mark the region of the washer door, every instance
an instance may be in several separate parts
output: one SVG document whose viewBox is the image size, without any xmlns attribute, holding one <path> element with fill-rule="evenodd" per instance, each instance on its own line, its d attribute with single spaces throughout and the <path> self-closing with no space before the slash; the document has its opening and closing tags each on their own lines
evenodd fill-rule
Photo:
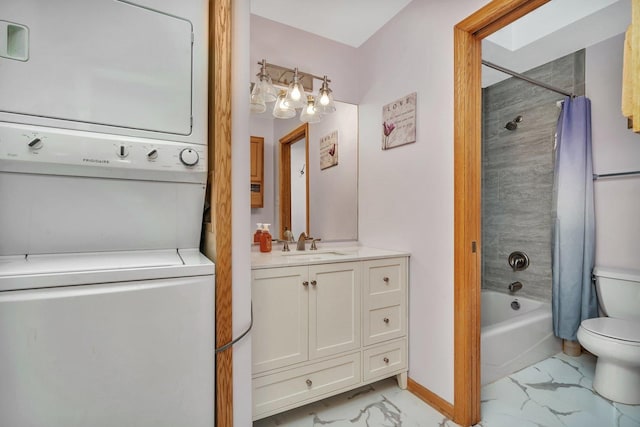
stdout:
<svg viewBox="0 0 640 427">
<path fill-rule="evenodd" d="M 0 426 L 96 427 L 129 426 L 143 427 L 212 426 L 214 422 L 214 276 L 31 290 L 0 292 Z"/>
</svg>

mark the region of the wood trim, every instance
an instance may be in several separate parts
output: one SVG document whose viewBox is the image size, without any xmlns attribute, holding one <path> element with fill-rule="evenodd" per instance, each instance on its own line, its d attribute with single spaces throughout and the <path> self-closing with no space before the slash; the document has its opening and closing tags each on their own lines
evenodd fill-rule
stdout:
<svg viewBox="0 0 640 427">
<path fill-rule="evenodd" d="M 304 138 L 305 140 L 306 160 L 306 190 L 307 194 L 306 201 L 306 229 L 305 233 L 309 235 L 309 132 L 308 123 L 304 123 L 279 139 L 280 145 L 279 178 L 279 201 L 280 199 L 279 233 L 280 239 L 285 239 L 284 232 L 286 226 L 291 231 L 291 186 L 290 153 L 292 144 Z"/>
<path fill-rule="evenodd" d="M 409 391 L 441 413 L 452 420 L 454 411 L 453 405 L 431 391 L 421 385 L 410 378 L 408 378 L 407 390 Z"/>
<path fill-rule="evenodd" d="M 493 0 L 468 17 L 458 23 L 455 27 L 473 35 L 477 38 L 482 39 L 512 22 L 525 14 L 525 13 L 520 14 L 519 10 L 527 10 L 527 13 L 550 0 Z M 504 19 L 511 16 L 515 17 L 509 21 Z M 499 22 L 501 26 L 497 25 Z M 530 6 L 537 5 L 534 7 Z"/>
<path fill-rule="evenodd" d="M 215 238 L 216 286 L 215 298 L 216 308 L 216 348 L 232 340 L 232 233 L 231 140 L 231 36 L 232 0 L 212 0 L 210 4 L 210 35 L 209 52 L 210 56 L 209 85 L 209 152 L 213 159 L 213 181 L 216 185 L 211 184 L 211 201 L 213 230 Z M 233 405 L 232 348 L 216 355 L 216 400 L 215 404 L 216 426 L 233 426 Z"/>
<path fill-rule="evenodd" d="M 264 137 L 250 136 L 250 158 L 251 168 L 250 176 L 251 174 L 250 183 L 251 187 L 250 192 L 251 208 L 264 208 Z M 253 192 L 253 185 L 259 185 L 259 192 Z"/>
<path fill-rule="evenodd" d="M 632 0 L 632 18 L 631 45 L 630 72 L 632 89 L 632 109 L 631 124 L 634 132 L 640 132 L 640 0 Z"/>
<path fill-rule="evenodd" d="M 285 240 L 285 228 L 291 229 L 291 206 L 290 202 L 291 198 L 290 169 L 290 144 L 285 144 L 280 146 L 279 175 L 279 193 L 280 209 L 279 224 L 280 228 L 279 233 L 280 239 Z"/>
<path fill-rule="evenodd" d="M 547 2 L 549 0 L 494 0 L 455 26 L 454 31 L 454 109 L 456 117 L 454 128 L 454 366 L 454 393 L 453 420 L 463 426 L 470 426 L 480 421 L 480 304 L 481 278 L 481 95 L 481 39 L 487 36 Z"/>
<path fill-rule="evenodd" d="M 476 248 L 480 248 L 480 192 L 481 178 L 478 163 L 480 156 L 476 148 L 480 143 L 481 134 L 480 130 L 481 104 L 480 100 L 481 72 L 481 44 L 471 33 L 454 28 L 455 89 L 454 102 L 456 115 L 454 135 L 454 308 L 454 421 L 462 426 L 475 424 L 480 421 L 480 388 L 479 379 L 480 365 L 479 326 L 480 322 L 479 279 L 479 252 L 472 252 L 472 242 L 476 242 Z"/>
</svg>

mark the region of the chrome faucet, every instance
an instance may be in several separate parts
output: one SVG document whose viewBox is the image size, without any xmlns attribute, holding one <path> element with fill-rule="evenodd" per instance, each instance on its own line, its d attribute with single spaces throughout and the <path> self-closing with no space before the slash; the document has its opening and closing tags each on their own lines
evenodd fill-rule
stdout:
<svg viewBox="0 0 640 427">
<path fill-rule="evenodd" d="M 307 238 L 305 232 L 302 232 L 299 237 L 297 243 L 297 250 L 300 251 L 304 251 L 305 249 L 305 242 Z"/>
<path fill-rule="evenodd" d="M 517 281 L 516 282 L 512 282 L 512 283 L 508 285 L 508 288 L 509 292 L 514 293 L 519 290 L 522 289 L 523 285 L 521 282 Z"/>
<path fill-rule="evenodd" d="M 514 272 L 519 271 L 525 270 L 529 266 L 530 262 L 529 258 L 525 252 L 519 251 L 515 251 L 510 254 L 508 258 L 508 263 L 512 268 Z"/>
</svg>

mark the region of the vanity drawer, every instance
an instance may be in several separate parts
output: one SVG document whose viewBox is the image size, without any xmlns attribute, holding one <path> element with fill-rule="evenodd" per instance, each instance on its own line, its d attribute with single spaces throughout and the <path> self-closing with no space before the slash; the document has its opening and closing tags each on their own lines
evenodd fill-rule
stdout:
<svg viewBox="0 0 640 427">
<path fill-rule="evenodd" d="M 364 296 L 365 300 L 365 307 L 368 309 L 378 308 L 402 303 L 404 299 L 404 295 L 406 291 L 406 258 L 392 258 L 364 262 L 365 282 Z"/>
<path fill-rule="evenodd" d="M 361 355 L 359 351 L 353 354 L 322 362 L 253 379 L 253 420 L 260 418 L 287 406 L 294 407 L 299 403 L 343 389 L 352 385 L 358 384 L 361 380 Z"/>
<path fill-rule="evenodd" d="M 407 369 L 407 346 L 406 339 L 397 341 L 377 346 L 373 348 L 367 349 L 363 352 L 364 381 L 368 381 L 377 378 L 382 378 L 391 374 L 397 373 Z"/>
<path fill-rule="evenodd" d="M 369 310 L 366 315 L 364 331 L 364 345 L 369 345 L 404 336 L 406 332 L 404 327 L 405 323 L 403 317 L 404 312 L 401 305 L 396 305 L 385 307 Z"/>
</svg>

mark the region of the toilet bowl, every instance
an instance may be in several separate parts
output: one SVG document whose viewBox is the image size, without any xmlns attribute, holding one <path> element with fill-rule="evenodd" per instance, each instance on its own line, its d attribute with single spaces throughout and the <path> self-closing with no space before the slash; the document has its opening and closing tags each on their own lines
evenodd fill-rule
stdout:
<svg viewBox="0 0 640 427">
<path fill-rule="evenodd" d="M 595 391 L 607 399 L 617 402 L 635 405 L 640 404 L 640 271 L 624 269 L 613 269 L 596 267 L 593 273 L 596 278 L 596 290 L 601 311 L 606 317 L 593 318 L 582 321 L 577 333 L 577 337 L 582 346 L 597 357 L 596 370 L 593 385 Z"/>
<path fill-rule="evenodd" d="M 578 339 L 582 346 L 590 352 L 598 357 L 593 385 L 595 391 L 609 400 L 626 404 L 640 404 L 640 322 L 621 319 L 603 317 L 584 320 L 581 324 L 577 334 Z"/>
</svg>

